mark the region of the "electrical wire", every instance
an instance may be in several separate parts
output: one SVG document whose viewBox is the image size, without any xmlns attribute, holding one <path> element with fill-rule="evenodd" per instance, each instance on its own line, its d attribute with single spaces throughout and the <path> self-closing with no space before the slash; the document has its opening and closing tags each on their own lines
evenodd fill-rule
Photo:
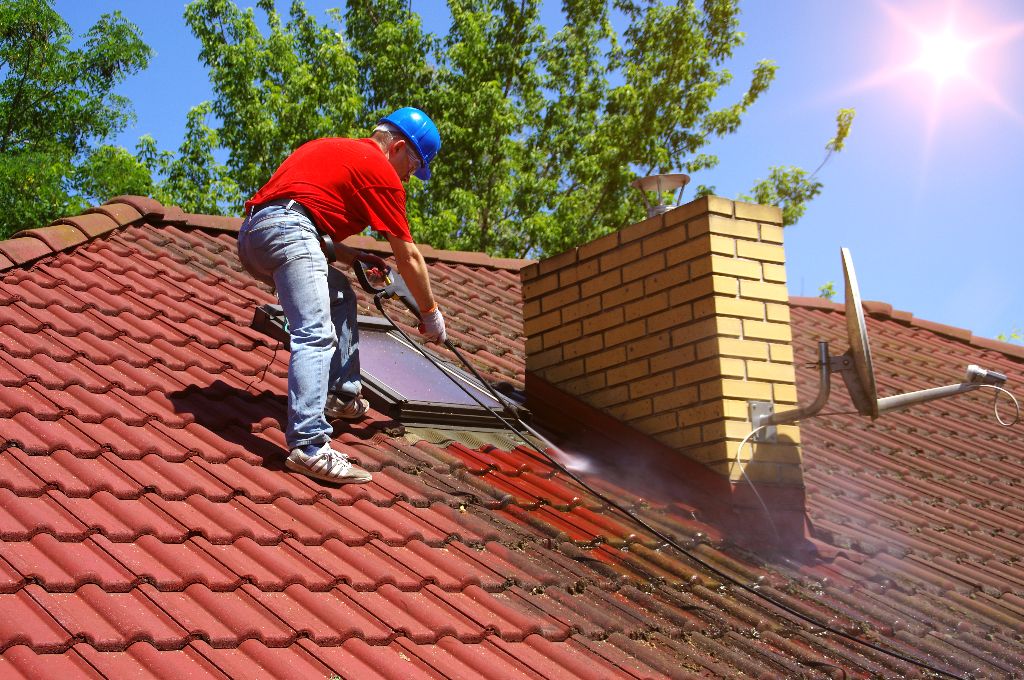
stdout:
<svg viewBox="0 0 1024 680">
<path fill-rule="evenodd" d="M 411 339 L 384 310 L 380 293 L 374 299 L 376 307 L 406 341 L 414 345 L 419 353 L 457 385 L 480 406 L 489 412 L 542 457 L 544 461 L 574 481 L 589 493 L 633 522 L 662 540 L 688 558 L 716 576 L 802 621 L 846 640 L 939 675 L 956 680 L 967 680 L 962 677 L 940 669 L 920 660 L 881 646 L 820 622 L 798 610 L 759 591 L 757 587 L 746 584 L 698 556 L 630 510 L 598 491 L 556 460 L 552 456 L 534 445 L 523 433 L 490 407 L 481 401 L 443 368 L 429 353 Z M 497 402 L 508 408 L 509 404 L 479 373 L 464 357 L 449 339 L 445 344 L 491 394 Z M 517 416 L 514 416 L 521 426 L 553 449 L 559 450 Z"/>
<path fill-rule="evenodd" d="M 999 424 L 1005 427 L 1010 427 L 1021 422 L 1021 409 L 1018 401 L 1014 395 L 1008 390 L 1000 386 L 987 384 L 981 384 L 979 388 L 991 388 L 997 391 L 993 404 L 994 414 Z M 1007 422 L 1002 419 L 999 412 L 998 402 L 1000 393 L 1005 393 L 1013 403 L 1016 411 L 1016 418 L 1011 422 Z"/>
</svg>

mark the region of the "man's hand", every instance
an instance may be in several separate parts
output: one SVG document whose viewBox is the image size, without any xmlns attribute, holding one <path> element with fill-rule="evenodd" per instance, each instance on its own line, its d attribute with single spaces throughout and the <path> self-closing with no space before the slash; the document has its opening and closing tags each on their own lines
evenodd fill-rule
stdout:
<svg viewBox="0 0 1024 680">
<path fill-rule="evenodd" d="M 418 328 L 419 331 L 428 341 L 442 344 L 446 342 L 447 338 L 444 319 L 439 309 L 435 306 L 432 310 L 424 313 L 421 317 L 421 322 Z"/>
</svg>

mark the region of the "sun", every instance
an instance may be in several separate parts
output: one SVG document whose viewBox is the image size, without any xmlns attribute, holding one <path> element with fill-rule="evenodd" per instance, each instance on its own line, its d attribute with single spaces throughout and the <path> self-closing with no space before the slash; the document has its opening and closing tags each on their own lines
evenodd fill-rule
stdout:
<svg viewBox="0 0 1024 680">
<path fill-rule="evenodd" d="M 971 79 L 971 56 L 977 44 L 954 32 L 951 27 L 946 27 L 940 32 L 918 35 L 919 49 L 917 58 L 912 65 L 913 69 L 925 72 L 931 77 L 936 86 L 941 87 L 950 81 L 958 79 Z"/>
</svg>

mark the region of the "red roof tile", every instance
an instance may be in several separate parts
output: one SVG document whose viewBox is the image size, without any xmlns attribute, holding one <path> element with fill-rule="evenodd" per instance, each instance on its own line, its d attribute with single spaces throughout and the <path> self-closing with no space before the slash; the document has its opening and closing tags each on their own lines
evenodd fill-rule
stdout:
<svg viewBox="0 0 1024 680">
<path fill-rule="evenodd" d="M 629 521 L 526 449 L 429 441 L 397 435 L 383 414 L 336 432 L 335 444 L 375 472 L 371 485 L 333 488 L 282 470 L 287 354 L 248 326 L 254 306 L 274 299 L 239 268 L 232 242 L 240 220 L 188 214 L 141 197 L 120 197 L 84 216 L 57 222 L 88 235 L 88 242 L 51 227 L 1 244 L 0 342 L 0 673 L 7 675 L 208 676 L 561 677 L 827 676 L 837 666 L 853 676 L 915 674 L 914 666 L 837 636 L 822 634 L 720 576 L 724 572 L 814 619 L 956 673 L 995 677 L 1024 672 L 1019 653 L 1024 609 L 1022 472 L 1020 439 L 993 424 L 990 396 L 972 394 L 871 422 L 843 414 L 803 424 L 808 509 L 816 551 L 761 557 L 729 545 L 719 529 L 703 521 L 700 504 L 648 490 L 642 503 L 628 480 L 592 474 L 589 479 L 680 540 L 716 574 Z M 524 262 L 424 249 L 454 335 L 488 376 L 524 387 L 518 270 Z M 883 394 L 955 381 L 968 359 L 1021 379 L 1023 351 L 869 304 L 869 327 Z M 842 309 L 830 303 L 793 299 L 797 363 L 814 360 L 818 335 L 845 345 Z M 815 390 L 815 374 L 798 369 L 801 395 Z M 357 246 L 388 254 L 387 246 L 359 237 Z M 829 409 L 851 409 L 838 389 Z"/>
</svg>

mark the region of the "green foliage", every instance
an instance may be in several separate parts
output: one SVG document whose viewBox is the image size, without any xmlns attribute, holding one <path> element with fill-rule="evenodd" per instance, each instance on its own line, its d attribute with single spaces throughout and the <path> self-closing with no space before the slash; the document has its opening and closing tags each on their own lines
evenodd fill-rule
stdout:
<svg viewBox="0 0 1024 680">
<path fill-rule="evenodd" d="M 831 301 L 837 293 L 836 292 L 833 281 L 829 281 L 819 287 L 819 297 Z"/>
<path fill-rule="evenodd" d="M 788 226 L 796 223 L 803 215 L 809 202 L 821 192 L 824 184 L 816 179 L 817 174 L 833 156 L 844 148 L 855 114 L 854 108 L 839 109 L 836 119 L 837 129 L 836 134 L 826 145 L 826 155 L 814 172 L 809 174 L 801 168 L 789 166 L 773 166 L 767 179 L 761 180 L 752 188 L 751 195 L 741 194 L 740 199 L 766 205 L 778 206 L 782 209 L 783 224 Z"/>
<path fill-rule="evenodd" d="M 120 82 L 147 66 L 151 51 L 142 41 L 137 27 L 117 13 L 103 15 L 86 33 L 81 49 L 69 49 L 72 36 L 69 26 L 52 8 L 50 0 L 8 0 L 0 4 L 0 214 L 0 238 L 21 229 L 42 226 L 58 216 L 83 208 L 87 197 L 113 195 L 126 186 L 142 186 L 135 166 L 123 178 L 119 173 L 129 168 L 126 152 L 109 147 L 91 147 L 122 131 L 133 115 L 128 101 L 112 92 Z"/>
<path fill-rule="evenodd" d="M 736 131 L 748 109 L 771 84 L 777 67 L 768 60 L 753 65 L 748 86 L 733 101 L 719 102 L 723 90 L 734 78 L 726 67 L 740 43 L 737 0 L 708 0 L 667 5 L 655 0 L 575 0 L 563 3 L 564 27 L 551 35 L 540 21 L 540 0 L 448 0 L 451 23 L 445 36 L 427 34 L 404 0 L 350 0 L 343 16 L 333 12 L 326 26 L 319 25 L 300 2 L 294 1 L 284 22 L 270 0 L 259 0 L 260 24 L 253 9 L 242 10 L 231 0 L 192 0 L 185 18 L 203 46 L 199 57 L 209 66 L 219 143 L 227 152 L 227 168 L 242 197 L 252 195 L 293 148 L 316 136 L 365 135 L 382 113 L 407 104 L 422 107 L 437 121 L 444 142 L 429 189 L 415 180 L 409 184 L 409 212 L 416 237 L 437 247 L 479 250 L 510 256 L 549 254 L 589 240 L 643 218 L 643 206 L 628 183 L 638 175 L 682 169 L 692 173 L 716 167 L 718 159 L 706 149 L 715 139 Z M 781 203 L 791 223 L 820 188 L 802 169 L 775 169 L 765 189 L 755 192 L 768 202 Z M 609 18 L 612 5 L 626 16 L 629 25 L 619 36 Z"/>
<path fill-rule="evenodd" d="M 996 339 L 1003 342 L 1018 342 L 1016 343 L 1024 342 L 1024 331 L 1019 329 L 1011 331 L 1009 334 L 1000 334 L 996 336 Z"/>
<path fill-rule="evenodd" d="M 296 146 L 318 137 L 347 135 L 356 132 L 356 119 L 363 105 L 355 62 L 342 41 L 338 11 L 330 12 L 335 27 L 320 26 L 299 0 L 292 2 L 289 20 L 283 24 L 272 0 L 259 0 L 258 7 L 264 13 L 269 30 L 265 37 L 261 32 L 252 9 L 242 11 L 230 0 L 197 0 L 186 7 L 184 18 L 202 44 L 200 58 L 209 68 L 211 84 L 217 96 L 211 108 L 219 120 L 218 143 L 229 151 L 227 166 L 234 184 L 245 198 L 252 195 Z M 238 207 L 236 198 L 223 195 L 221 199 Z"/>
<path fill-rule="evenodd" d="M 177 205 L 189 212 L 208 214 L 221 214 L 226 210 L 236 209 L 244 200 L 237 185 L 225 165 L 217 162 L 213 154 L 219 140 L 217 131 L 205 124 L 212 108 L 210 102 L 205 102 L 189 110 L 185 138 L 177 154 L 157 151 L 155 140 L 148 135 L 141 138 L 137 150 L 137 158 L 150 174 L 163 178 L 152 189 L 152 196 L 165 205 Z"/>
</svg>

